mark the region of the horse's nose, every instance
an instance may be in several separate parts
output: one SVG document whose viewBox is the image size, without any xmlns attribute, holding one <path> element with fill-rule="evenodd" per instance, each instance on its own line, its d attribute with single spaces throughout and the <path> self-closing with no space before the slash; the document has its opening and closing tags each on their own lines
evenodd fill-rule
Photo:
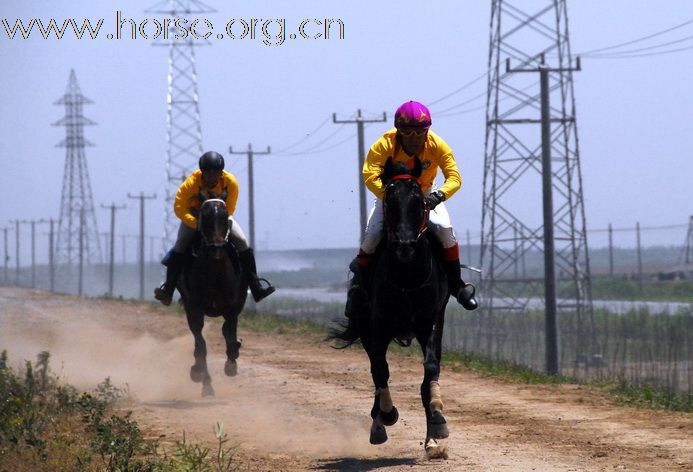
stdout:
<svg viewBox="0 0 693 472">
<path fill-rule="evenodd" d="M 398 244 L 395 251 L 398 258 L 401 262 L 407 263 L 412 261 L 414 256 L 414 245 L 403 243 L 405 244 Z"/>
</svg>

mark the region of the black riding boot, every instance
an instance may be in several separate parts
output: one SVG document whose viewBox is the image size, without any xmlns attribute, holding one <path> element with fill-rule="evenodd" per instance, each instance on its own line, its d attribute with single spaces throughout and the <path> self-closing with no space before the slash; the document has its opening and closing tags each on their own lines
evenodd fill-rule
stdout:
<svg viewBox="0 0 693 472">
<path fill-rule="evenodd" d="M 154 294 L 156 299 L 166 306 L 171 304 L 177 281 L 182 269 L 184 261 L 184 255 L 171 250 L 171 252 L 167 266 L 166 279 L 162 285 L 154 290 Z"/>
<path fill-rule="evenodd" d="M 444 266 L 448 282 L 449 291 L 451 295 L 457 299 L 458 303 L 462 305 L 467 310 L 474 310 L 479 306 L 475 298 L 475 288 L 473 285 L 465 283 L 461 278 L 461 271 L 459 259 L 456 259 L 452 261 L 444 261 Z"/>
<path fill-rule="evenodd" d="M 350 318 L 354 314 L 364 309 L 368 303 L 367 280 L 369 273 L 369 265 L 361 266 L 359 263 L 359 258 L 368 256 L 359 255 L 350 262 L 349 268 L 354 275 L 350 282 L 347 297 L 347 301 L 345 309 L 345 317 Z"/>
<path fill-rule="evenodd" d="M 242 268 L 247 278 L 250 290 L 254 300 L 258 302 L 265 298 L 274 292 L 275 288 L 266 279 L 258 278 L 254 253 L 253 249 L 250 248 L 242 252 L 239 252 L 239 257 Z M 262 287 L 261 281 L 267 282 L 267 287 Z"/>
</svg>

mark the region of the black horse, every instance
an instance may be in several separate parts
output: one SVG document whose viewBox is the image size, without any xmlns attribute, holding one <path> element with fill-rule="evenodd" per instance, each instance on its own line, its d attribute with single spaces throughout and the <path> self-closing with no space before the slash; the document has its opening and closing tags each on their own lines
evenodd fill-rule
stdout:
<svg viewBox="0 0 693 472">
<path fill-rule="evenodd" d="M 244 276 L 235 250 L 228 240 L 229 231 L 227 209 L 224 201 L 219 199 L 208 199 L 201 205 L 199 216 L 199 225 L 200 240 L 193 251 L 193 255 L 186 263 L 177 287 L 180 293 L 185 310 L 189 327 L 194 337 L 194 357 L 195 361 L 190 370 L 190 377 L 195 382 L 203 382 L 202 396 L 213 396 L 214 392 L 206 362 L 207 348 L 202 333 L 205 315 L 212 317 L 224 316 L 222 332 L 226 342 L 226 352 L 227 358 L 224 369 L 225 375 L 234 376 L 237 372 L 237 362 L 241 343 L 237 338 L 237 329 L 238 317 L 244 306 L 247 297 L 248 283 Z"/>
<path fill-rule="evenodd" d="M 369 358 L 375 390 L 374 404 L 371 411 L 372 423 L 370 438 L 371 444 L 381 444 L 387 440 L 386 426 L 395 425 L 399 415 L 393 404 L 388 386 L 389 372 L 386 355 L 389 344 L 393 340 L 407 346 L 415 337 L 423 351 L 424 376 L 420 390 L 427 423 L 425 449 L 429 457 L 442 457 L 446 454 L 445 447 L 436 440 L 448 437 L 448 429 L 444 416 L 439 384 L 441 348 L 445 309 L 449 296 L 445 273 L 434 254 L 441 248 L 435 237 L 428 237 L 425 231 L 428 213 L 424 204 L 424 196 L 418 179 L 421 174 L 421 163 L 417 157 L 413 169 L 408 170 L 402 165 L 395 165 L 388 159 L 381 179 L 385 187 L 383 207 L 386 238 L 372 260 L 372 276 L 365 282 L 370 302 L 350 317 L 346 325 L 332 332 L 330 338 L 343 341 L 344 348 L 360 338 Z"/>
</svg>

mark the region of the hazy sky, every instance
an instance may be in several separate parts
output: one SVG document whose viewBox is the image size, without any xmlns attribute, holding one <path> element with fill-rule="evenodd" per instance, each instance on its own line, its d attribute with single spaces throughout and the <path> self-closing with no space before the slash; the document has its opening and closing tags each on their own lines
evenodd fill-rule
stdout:
<svg viewBox="0 0 693 472">
<path fill-rule="evenodd" d="M 229 19 L 286 18 L 288 32 L 295 31 L 303 18 L 339 18 L 345 23 L 346 39 L 288 41 L 278 46 L 265 46 L 260 39 L 220 40 L 196 50 L 203 147 L 225 153 L 229 170 L 237 175 L 242 188 L 236 216 L 247 231 L 247 172 L 245 158 L 227 155 L 228 146 L 282 149 L 305 139 L 286 153 L 260 157 L 255 161 L 257 246 L 273 248 L 356 247 L 359 237 L 356 150 L 355 126 L 326 123 L 311 136 L 306 136 L 334 113 L 346 120 L 360 108 L 369 116 L 393 111 L 403 100 L 435 101 L 482 74 L 487 68 L 490 10 L 490 1 L 262 1 L 207 1 L 217 12 L 201 15 L 213 23 L 217 32 Z M 12 219 L 58 217 L 65 150 L 54 146 L 64 137 L 64 128 L 51 126 L 65 111 L 52 103 L 64 93 L 70 70 L 74 68 L 83 93 L 96 103 L 85 108 L 85 115 L 99 124 L 84 133 L 96 146 L 86 150 L 100 231 L 107 231 L 108 215 L 100 203 L 126 203 L 129 207 L 118 214 L 120 232 L 135 234 L 139 224 L 137 202 L 125 199 L 128 192 L 158 193 L 159 199 L 147 203 L 147 233 L 162 233 L 166 146 L 167 50 L 142 39 L 107 40 L 105 34 L 114 31 L 116 11 L 137 21 L 164 15 L 145 13 L 148 1 L 19 1 L 0 0 L 0 17 L 8 21 L 37 19 L 105 20 L 99 38 L 77 40 L 69 30 L 61 40 L 44 40 L 35 31 L 30 39 L 9 39 L 0 27 L 0 160 L 2 167 L 0 226 Z M 684 224 L 693 212 L 692 106 L 693 49 L 637 58 L 583 59 L 583 71 L 574 75 L 588 229 L 617 226 Z M 639 1 L 629 0 L 569 0 L 569 25 L 573 52 L 587 51 L 639 38 L 693 19 L 693 3 L 689 0 Z M 484 79 L 432 107 L 434 128 L 453 147 L 463 178 L 463 187 L 447 205 L 459 234 L 469 230 L 477 241 L 481 222 L 485 96 L 459 108 L 468 112 L 436 120 L 436 112 L 484 93 L 487 84 Z M 623 49 L 640 48 L 693 36 L 693 24 Z M 683 243 L 684 229 L 645 233 L 645 242 Z M 367 147 L 391 125 L 390 121 L 366 129 Z M 693 40 L 683 41 L 650 52 L 693 46 Z M 591 246 L 603 245 L 603 235 L 590 234 Z M 526 201 L 527 208 L 541 212 L 541 201 Z"/>
</svg>

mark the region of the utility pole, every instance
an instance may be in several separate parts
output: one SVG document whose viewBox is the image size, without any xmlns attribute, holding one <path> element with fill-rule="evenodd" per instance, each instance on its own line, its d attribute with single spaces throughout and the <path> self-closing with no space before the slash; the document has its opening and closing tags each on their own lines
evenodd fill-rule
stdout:
<svg viewBox="0 0 693 472">
<path fill-rule="evenodd" d="M 83 293 L 83 280 L 84 258 L 84 242 L 85 210 L 82 206 L 79 211 L 79 231 L 78 254 L 78 294 L 80 297 Z"/>
<path fill-rule="evenodd" d="M 638 221 L 636 224 L 636 232 L 637 254 L 638 276 L 638 284 L 641 294 L 643 290 L 643 273 L 642 258 L 641 235 L 640 223 Z"/>
<path fill-rule="evenodd" d="M 609 256 L 609 273 L 610 277 L 614 277 L 614 265 L 613 242 L 613 230 L 612 225 L 613 224 L 609 223 L 608 228 L 608 234 Z"/>
<path fill-rule="evenodd" d="M 15 224 L 15 246 L 16 252 L 15 250 L 16 255 L 15 266 L 15 285 L 19 286 L 20 257 L 20 220 L 12 220 L 9 222 Z"/>
<path fill-rule="evenodd" d="M 144 201 L 150 199 L 156 199 L 156 194 L 147 196 L 142 192 L 138 195 L 127 194 L 128 198 L 133 199 L 140 199 L 140 225 L 139 248 L 139 260 L 140 282 L 140 299 L 144 299 L 144 240 L 145 236 L 144 225 L 145 221 L 144 212 Z"/>
<path fill-rule="evenodd" d="M 250 247 L 255 247 L 255 222 L 254 199 L 254 182 L 253 159 L 254 155 L 267 155 L 271 153 L 271 148 L 268 146 L 266 151 L 258 152 L 260 151 L 253 151 L 251 144 L 249 142 L 247 151 L 239 151 L 235 152 L 232 147 L 229 147 L 229 154 L 246 154 L 248 161 L 247 165 L 248 171 L 249 203 L 249 241 Z"/>
<path fill-rule="evenodd" d="M 356 120 L 338 120 L 335 113 L 333 113 L 333 123 L 338 124 L 350 124 L 354 123 L 357 125 L 358 137 L 358 171 L 359 193 L 360 222 L 361 230 L 360 241 L 365 233 L 367 219 L 365 186 L 362 175 L 362 171 L 365 159 L 364 126 L 365 123 L 372 123 L 385 122 L 388 116 L 383 112 L 382 118 L 367 120 L 362 117 L 361 109 L 358 109 Z"/>
<path fill-rule="evenodd" d="M 580 58 L 576 58 L 576 67 L 567 67 L 551 68 L 545 65 L 543 52 L 539 66 L 535 68 L 510 68 L 510 59 L 506 59 L 506 73 L 539 72 L 540 76 L 541 142 L 541 162 L 543 213 L 544 271 L 545 318 L 546 370 L 548 375 L 559 375 L 557 312 L 555 264 L 554 225 L 554 209 L 553 205 L 551 148 L 552 144 L 551 131 L 551 120 L 549 72 L 566 72 L 581 71 Z"/>
<path fill-rule="evenodd" d="M 36 253 L 35 249 L 36 233 L 35 231 L 36 227 L 36 223 L 42 223 L 46 220 L 41 219 L 39 220 L 22 220 L 21 223 L 30 224 L 31 226 L 31 287 L 36 289 Z"/>
<path fill-rule="evenodd" d="M 689 218 L 689 224 L 686 239 L 684 260 L 686 265 L 690 264 L 693 259 L 693 214 Z"/>
<path fill-rule="evenodd" d="M 4 282 L 6 285 L 9 281 L 8 270 L 9 255 L 8 254 L 8 227 L 2 228 L 4 236 Z"/>
<path fill-rule="evenodd" d="M 115 237 L 114 233 L 115 229 L 115 214 L 117 210 L 126 208 L 126 205 L 118 206 L 113 202 L 110 206 L 102 204 L 101 205 L 102 208 L 110 210 L 110 233 L 109 256 L 109 284 L 108 295 L 111 299 L 113 297 L 114 275 L 114 245 Z"/>
<path fill-rule="evenodd" d="M 55 291 L 55 246 L 54 242 L 55 236 L 55 223 L 59 221 L 51 218 L 47 220 L 49 224 L 49 267 L 50 289 L 51 293 Z"/>
</svg>

